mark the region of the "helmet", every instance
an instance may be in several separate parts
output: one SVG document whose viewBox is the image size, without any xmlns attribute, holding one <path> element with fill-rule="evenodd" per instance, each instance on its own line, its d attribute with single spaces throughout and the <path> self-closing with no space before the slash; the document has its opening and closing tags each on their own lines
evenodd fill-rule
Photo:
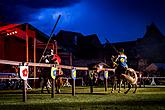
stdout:
<svg viewBox="0 0 165 110">
<path fill-rule="evenodd" d="M 120 53 L 124 53 L 124 49 L 122 48 L 120 48 L 119 51 Z"/>
</svg>

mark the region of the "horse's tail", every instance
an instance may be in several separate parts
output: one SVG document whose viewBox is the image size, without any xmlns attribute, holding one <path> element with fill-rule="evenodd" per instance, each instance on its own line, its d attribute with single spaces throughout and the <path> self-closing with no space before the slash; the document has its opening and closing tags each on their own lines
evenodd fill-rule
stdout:
<svg viewBox="0 0 165 110">
<path fill-rule="evenodd" d="M 132 75 L 131 76 L 126 74 L 122 74 L 122 76 L 124 76 L 127 80 L 129 82 L 132 84 L 136 84 L 138 79 L 137 75 L 135 70 L 131 68 L 126 69 L 132 73 L 134 74 Z"/>
<path fill-rule="evenodd" d="M 132 84 L 136 84 L 138 79 L 136 72 L 133 68 L 132 71 L 134 75 L 134 82 L 133 80 Z"/>
</svg>

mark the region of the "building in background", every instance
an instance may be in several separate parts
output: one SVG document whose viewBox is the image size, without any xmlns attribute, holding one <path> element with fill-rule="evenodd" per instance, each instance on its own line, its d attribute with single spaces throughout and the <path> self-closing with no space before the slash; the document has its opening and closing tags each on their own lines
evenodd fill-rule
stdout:
<svg viewBox="0 0 165 110">
<path fill-rule="evenodd" d="M 40 59 L 42 55 L 43 51 L 47 43 L 49 38 L 47 35 L 40 31 L 38 29 L 31 25 L 26 23 L 24 24 L 5 24 L 1 23 L 0 28 L 0 59 L 4 60 L 8 60 L 24 62 L 39 62 Z M 6 69 L 8 69 L 8 67 L 4 65 L 0 64 L 0 70 L 1 72 Z M 53 47 L 54 45 L 53 41 L 51 41 L 50 45 L 47 47 Z M 28 37 L 28 41 L 27 39 Z"/>
<path fill-rule="evenodd" d="M 144 71 L 146 67 L 152 63 L 165 63 L 165 37 L 159 30 L 154 23 L 151 23 L 151 24 L 147 26 L 146 31 L 143 37 L 138 39 L 134 41 L 123 42 L 113 43 L 109 42 L 106 38 L 106 42 L 105 44 L 101 44 L 100 40 L 96 34 L 85 36 L 82 34 L 77 32 L 73 32 L 61 30 L 56 36 L 54 35 L 51 41 L 52 45 L 55 41 L 57 41 L 58 53 L 59 55 L 62 59 L 62 64 L 66 65 L 81 66 L 87 66 L 92 63 L 97 63 L 104 62 L 110 65 L 112 63 L 111 58 L 112 55 L 117 55 L 117 50 L 121 48 L 124 48 L 126 53 L 128 57 L 128 63 L 129 67 L 135 68 L 135 69 L 140 71 Z M 26 56 L 26 24 L 5 24 L 1 23 L 0 32 L 0 59 L 19 61 L 25 61 L 27 60 Z M 36 36 L 36 62 L 38 62 L 42 54 L 49 37 L 37 29 L 33 26 L 29 24 L 28 23 L 28 27 L 29 47 L 29 58 L 28 60 L 34 62 L 34 36 Z"/>
</svg>

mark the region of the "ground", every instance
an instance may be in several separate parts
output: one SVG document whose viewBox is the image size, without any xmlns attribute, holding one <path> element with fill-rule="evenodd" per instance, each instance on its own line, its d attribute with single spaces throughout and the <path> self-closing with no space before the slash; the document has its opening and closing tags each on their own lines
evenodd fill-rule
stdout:
<svg viewBox="0 0 165 110">
<path fill-rule="evenodd" d="M 71 92 L 72 88 L 70 87 L 66 87 L 61 90 L 62 94 L 55 94 L 55 98 L 51 98 L 51 94 L 47 94 L 45 90 L 45 94 L 40 94 L 40 89 L 38 89 L 28 90 L 27 98 L 27 102 L 23 102 L 21 91 L 22 90 L 0 90 L 1 97 L 0 98 L 0 110 L 23 110 L 21 109 L 28 110 L 32 110 L 36 109 L 43 110 L 48 110 L 52 109 L 56 110 L 60 109 L 61 110 L 104 110 L 106 109 L 113 110 L 157 110 L 165 110 L 165 104 L 164 106 L 165 100 L 165 89 L 164 87 L 154 88 L 138 88 L 137 93 L 133 95 L 133 90 L 132 90 L 127 94 L 121 93 L 117 93 L 117 90 L 114 94 L 110 93 L 111 88 L 108 89 L 108 91 L 104 91 L 104 88 L 94 88 L 94 93 L 90 95 L 90 88 L 88 87 L 76 87 L 76 95 L 72 96 Z M 126 91 L 123 88 L 122 91 Z"/>
</svg>

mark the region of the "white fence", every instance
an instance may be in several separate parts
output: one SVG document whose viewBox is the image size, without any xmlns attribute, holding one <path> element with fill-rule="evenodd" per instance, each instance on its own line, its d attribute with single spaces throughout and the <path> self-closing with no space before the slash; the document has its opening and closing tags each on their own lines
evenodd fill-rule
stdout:
<svg viewBox="0 0 165 110">
<path fill-rule="evenodd" d="M 154 87 L 161 87 L 159 86 L 163 87 L 164 86 L 165 88 L 165 77 L 142 77 L 140 78 L 139 76 L 138 85 L 139 83 L 140 87 L 145 87 L 149 86 Z M 144 86 L 142 86 L 142 85 L 143 85 Z"/>
</svg>

